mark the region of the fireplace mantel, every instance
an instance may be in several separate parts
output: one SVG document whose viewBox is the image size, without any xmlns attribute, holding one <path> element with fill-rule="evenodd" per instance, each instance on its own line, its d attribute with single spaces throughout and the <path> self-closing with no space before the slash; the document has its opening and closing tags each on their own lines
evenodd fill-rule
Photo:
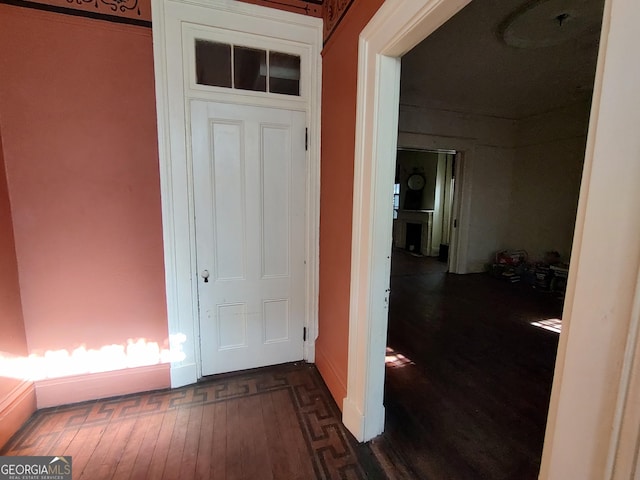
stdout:
<svg viewBox="0 0 640 480">
<path fill-rule="evenodd" d="M 433 210 L 398 210 L 398 218 L 394 220 L 394 246 L 400 248 L 405 248 L 406 240 L 407 224 L 422 224 L 422 230 L 420 246 L 419 251 L 414 250 L 414 253 L 420 253 L 426 256 L 434 256 L 432 241 L 433 225 Z M 436 250 L 435 255 L 438 255 Z"/>
</svg>

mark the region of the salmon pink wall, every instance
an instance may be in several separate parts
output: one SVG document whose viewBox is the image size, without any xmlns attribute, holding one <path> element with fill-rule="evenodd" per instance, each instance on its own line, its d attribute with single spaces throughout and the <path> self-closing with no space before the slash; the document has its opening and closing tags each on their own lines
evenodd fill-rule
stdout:
<svg viewBox="0 0 640 480">
<path fill-rule="evenodd" d="M 32 383 L 15 375 L 11 367 L 12 359 L 25 356 L 28 352 L 22 310 L 16 257 L 10 205 L 7 186 L 1 133 L 0 129 L 0 294 L 0 323 L 2 330 L 0 337 L 0 448 L 13 435 L 35 410 L 35 397 Z"/>
<path fill-rule="evenodd" d="M 13 223 L 25 328 L 30 354 L 46 359 L 47 378 L 88 373 L 83 370 L 123 370 L 123 377 L 109 380 L 113 385 L 91 386 L 102 395 L 126 393 L 134 389 L 169 386 L 168 365 L 158 366 L 152 385 L 126 384 L 127 367 L 159 361 L 158 351 L 167 346 L 167 321 L 165 297 L 151 30 L 0 4 L 0 118 Z M 83 376 L 61 401 L 76 401 L 91 397 L 92 393 L 82 392 Z M 136 359 L 129 359 L 127 346 L 140 346 Z"/>
<path fill-rule="evenodd" d="M 0 233 L 0 283 L 0 325 L 2 325 L 2 335 L 0 335 L 0 358 L 7 356 L 24 356 L 28 353 L 26 336 L 25 332 L 20 294 L 19 282 L 10 205 L 6 179 L 5 166 L 2 144 L 1 129 L 0 131 Z M 19 380 L 0 376 L 0 399 L 4 398 L 19 382 Z"/>
<path fill-rule="evenodd" d="M 348 350 L 351 240 L 355 136 L 358 35 L 383 2 L 382 0 L 354 1 L 323 50 L 321 195 L 320 250 L 319 336 L 316 345 L 316 360 L 317 366 L 337 403 L 341 406 L 346 395 Z"/>
</svg>

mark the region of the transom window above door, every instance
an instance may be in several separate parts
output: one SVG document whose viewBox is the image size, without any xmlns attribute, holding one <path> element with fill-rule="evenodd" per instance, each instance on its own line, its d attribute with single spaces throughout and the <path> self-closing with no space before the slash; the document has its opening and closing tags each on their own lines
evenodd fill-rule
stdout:
<svg viewBox="0 0 640 480">
<path fill-rule="evenodd" d="M 195 50 L 196 78 L 197 84 L 211 86 L 298 96 L 300 95 L 300 56 L 270 50 L 266 50 L 201 39 L 195 39 Z"/>
</svg>

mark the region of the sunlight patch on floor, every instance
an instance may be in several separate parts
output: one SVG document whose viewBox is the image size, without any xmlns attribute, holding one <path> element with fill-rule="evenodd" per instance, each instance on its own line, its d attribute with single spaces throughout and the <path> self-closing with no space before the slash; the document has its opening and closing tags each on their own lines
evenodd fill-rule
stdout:
<svg viewBox="0 0 640 480">
<path fill-rule="evenodd" d="M 399 368 L 409 365 L 414 365 L 414 362 L 406 356 L 390 347 L 386 347 L 385 364 L 390 367 Z"/>
<path fill-rule="evenodd" d="M 557 333 L 561 333 L 562 325 L 562 319 L 553 318 L 552 319 L 548 319 L 531 322 L 531 325 L 551 331 Z"/>
</svg>

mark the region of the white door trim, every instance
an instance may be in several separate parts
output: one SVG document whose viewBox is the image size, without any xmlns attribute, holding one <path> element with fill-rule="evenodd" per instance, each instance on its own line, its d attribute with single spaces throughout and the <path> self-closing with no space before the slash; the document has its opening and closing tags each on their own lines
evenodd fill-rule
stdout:
<svg viewBox="0 0 640 480">
<path fill-rule="evenodd" d="M 309 149 L 307 153 L 307 172 L 306 231 L 305 246 L 307 269 L 305 282 L 307 338 L 304 349 L 305 361 L 315 361 L 315 341 L 317 336 L 319 237 L 320 127 L 322 20 L 249 4 L 224 0 L 190 1 L 152 0 L 154 57 L 163 229 L 168 326 L 171 354 L 171 387 L 194 383 L 200 376 L 198 310 L 194 212 L 189 142 L 190 128 L 189 99 L 194 98 L 305 111 L 309 130 Z M 302 52 L 301 97 L 276 96 L 231 90 L 213 89 L 209 92 L 194 88 L 190 81 L 190 72 L 184 70 L 184 52 L 188 50 L 186 43 L 190 30 L 216 28 L 216 35 L 263 37 L 272 45 L 279 44 Z"/>
<path fill-rule="evenodd" d="M 633 0 L 606 0 L 601 42 L 569 278 L 540 476 L 541 479 L 629 479 L 638 476 L 640 408 L 636 393 L 640 391 L 639 319 L 640 311 L 640 283 L 637 276 L 640 269 L 640 217 L 636 211 L 640 201 L 640 163 L 638 157 L 640 138 L 635 130 L 640 122 L 640 67 L 628 45 L 640 44 L 640 3 Z M 384 430 L 384 364 L 390 260 L 391 188 L 397 128 L 399 57 L 454 15 L 469 0 L 387 0 L 360 35 L 359 48 L 354 189 L 347 396 L 343 404 L 343 421 L 360 441 L 369 440 Z"/>
<path fill-rule="evenodd" d="M 387 199 L 392 198 L 397 144 L 400 67 L 400 57 L 466 5 L 471 0 L 387 0 L 361 33 L 359 43 L 353 212 L 347 396 L 343 402 L 343 421 L 358 440 L 366 441 L 381 433 L 384 428 L 384 363 L 387 327 L 393 206 Z"/>
</svg>

